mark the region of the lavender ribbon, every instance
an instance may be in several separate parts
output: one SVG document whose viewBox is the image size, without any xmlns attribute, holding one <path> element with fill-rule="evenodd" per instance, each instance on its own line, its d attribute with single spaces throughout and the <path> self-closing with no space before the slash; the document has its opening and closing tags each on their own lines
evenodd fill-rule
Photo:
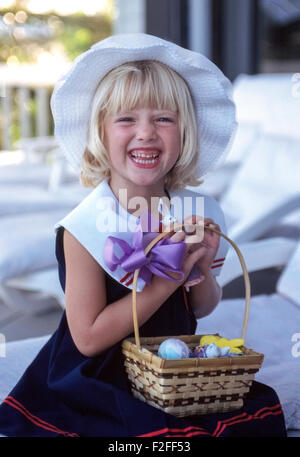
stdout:
<svg viewBox="0 0 300 457">
<path fill-rule="evenodd" d="M 167 238 L 162 238 L 151 250 L 146 256 L 144 252 L 146 246 L 159 234 L 154 232 L 144 233 L 141 224 L 138 224 L 133 236 L 131 247 L 126 241 L 116 237 L 110 236 L 106 240 L 104 248 L 104 259 L 106 264 L 111 271 L 115 271 L 119 265 L 127 272 L 133 272 L 137 269 L 140 269 L 139 276 L 149 285 L 153 274 L 174 281 L 179 281 L 183 279 L 184 275 L 180 268 L 182 264 L 183 258 L 185 251 L 185 245 L 184 241 L 180 242 L 174 242 Z M 119 259 L 114 253 L 114 248 L 116 244 L 123 250 L 124 254 Z M 164 272 L 167 271 L 178 273 L 180 277 L 176 279 Z"/>
</svg>

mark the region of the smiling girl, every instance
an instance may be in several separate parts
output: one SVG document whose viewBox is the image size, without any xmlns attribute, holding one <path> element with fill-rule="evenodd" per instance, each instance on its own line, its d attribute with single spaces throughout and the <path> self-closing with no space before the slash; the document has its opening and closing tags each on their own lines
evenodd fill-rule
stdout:
<svg viewBox="0 0 300 457">
<path fill-rule="evenodd" d="M 56 225 L 56 250 L 60 281 L 66 297 L 66 309 L 58 328 L 0 408 L 0 431 L 9 436 L 174 436 L 216 436 L 263 436 L 270 435 L 285 436 L 284 420 L 276 393 L 266 386 L 254 382 L 242 411 L 181 418 L 170 415 L 133 397 L 125 371 L 121 348 L 122 340 L 132 334 L 132 277 L 136 268 L 144 268 L 138 283 L 138 318 L 141 336 L 163 336 L 193 334 L 196 328 L 196 320 L 212 312 L 221 299 L 221 289 L 216 280 L 225 258 L 228 248 L 216 234 L 208 230 L 194 235 L 185 230 L 175 230 L 175 225 L 194 223 L 212 224 L 222 232 L 226 231 L 222 212 L 216 200 L 186 189 L 200 184 L 200 178 L 214 166 L 227 149 L 235 129 L 235 108 L 230 96 L 231 85 L 221 72 L 204 57 L 156 37 L 143 34 L 112 36 L 96 45 L 77 59 L 68 74 L 57 84 L 51 101 L 57 140 L 73 167 L 79 172 L 82 184 L 95 188 L 84 201 Z M 153 199 L 169 200 L 170 230 L 164 241 L 164 255 L 158 262 L 138 248 L 138 235 L 142 236 L 142 244 L 150 235 L 143 225 L 145 212 L 158 222 L 158 230 L 165 229 L 165 218 L 152 203 Z M 106 233 L 98 220 L 114 220 L 116 215 L 127 230 Z M 121 190 L 126 190 L 128 200 L 143 199 L 146 206 L 132 213 L 129 205 L 117 200 Z M 197 197 L 202 199 L 204 212 L 200 215 L 196 206 Z M 175 201 L 182 203 L 183 214 L 176 208 Z"/>
</svg>

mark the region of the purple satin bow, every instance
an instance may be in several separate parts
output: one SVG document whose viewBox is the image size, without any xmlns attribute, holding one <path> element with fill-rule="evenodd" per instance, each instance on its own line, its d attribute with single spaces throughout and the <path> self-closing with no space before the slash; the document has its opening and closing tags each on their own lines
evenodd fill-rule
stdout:
<svg viewBox="0 0 300 457">
<path fill-rule="evenodd" d="M 104 249 L 104 259 L 106 264 L 111 271 L 115 271 L 119 264 L 125 271 L 134 273 L 135 269 L 140 269 L 139 276 L 149 285 L 151 281 L 152 274 L 174 281 L 178 281 L 182 280 L 184 273 L 180 270 L 185 252 L 185 242 L 173 242 L 168 238 L 162 238 L 145 257 L 144 251 L 146 247 L 158 234 L 153 232 L 145 233 L 143 232 L 141 224 L 139 224 L 133 236 L 132 242 L 132 246 L 120 238 L 109 236 L 106 241 Z M 114 246 L 117 245 L 123 250 L 124 254 L 119 259 L 114 253 Z M 164 272 L 167 271 L 178 273 L 180 276 L 177 280 Z"/>
</svg>

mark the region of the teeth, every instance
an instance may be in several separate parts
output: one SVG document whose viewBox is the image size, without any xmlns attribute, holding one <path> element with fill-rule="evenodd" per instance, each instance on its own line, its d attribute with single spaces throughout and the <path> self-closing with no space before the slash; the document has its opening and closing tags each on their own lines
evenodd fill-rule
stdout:
<svg viewBox="0 0 300 457">
<path fill-rule="evenodd" d="M 154 153 L 150 155 L 151 154 L 146 154 L 138 152 L 133 152 L 132 151 L 131 156 L 135 158 L 141 157 L 149 159 L 153 158 L 157 158 L 159 154 L 158 153 Z"/>
<path fill-rule="evenodd" d="M 157 160 L 157 158 L 152 160 L 146 159 L 148 160 L 137 159 L 136 157 L 132 156 L 133 160 L 138 163 L 144 164 L 148 164 L 155 163 Z"/>
</svg>

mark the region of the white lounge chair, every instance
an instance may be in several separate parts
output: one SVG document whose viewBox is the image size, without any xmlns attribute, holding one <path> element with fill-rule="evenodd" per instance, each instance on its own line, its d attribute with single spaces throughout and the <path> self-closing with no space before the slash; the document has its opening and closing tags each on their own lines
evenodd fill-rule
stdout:
<svg viewBox="0 0 300 457">
<path fill-rule="evenodd" d="M 9 342 L 2 342 L 1 348 L 0 369 L 0 402 L 2 402 L 7 395 L 18 381 L 25 370 L 33 360 L 40 350 L 42 346 L 46 343 L 50 336 L 50 335 Z"/>
<path fill-rule="evenodd" d="M 17 151 L 5 152 L 0 154 L 0 185 L 28 186 L 38 186 L 46 190 L 54 190 L 54 183 L 58 185 L 78 181 L 78 178 L 66 161 L 59 148 L 55 148 L 47 152 L 47 155 L 43 154 L 28 157 L 24 151 Z"/>
<path fill-rule="evenodd" d="M 269 385 L 274 388 L 278 395 L 284 411 L 286 424 L 289 429 L 296 429 L 300 437 L 300 344 L 296 342 L 300 340 L 300 290 L 299 286 L 300 268 L 300 242 L 295 240 L 280 238 L 255 241 L 240 245 L 247 267 L 248 271 L 256 271 L 271 267 L 280 267 L 284 268 L 277 283 L 275 292 L 269 295 L 265 294 L 251 297 L 249 318 L 245 342 L 246 346 L 264 354 L 263 366 L 255 376 L 256 380 Z M 228 338 L 237 338 L 241 337 L 245 303 L 244 298 L 223 299 L 212 314 L 198 321 L 196 334 L 212 334 L 217 333 Z M 235 252 L 231 248 L 218 281 L 223 287 L 243 273 Z"/>
<path fill-rule="evenodd" d="M 249 149 L 258 138 L 260 134 L 273 134 L 300 139 L 299 118 L 299 88 L 300 82 L 299 73 L 268 74 L 264 73 L 254 75 L 240 74 L 233 83 L 233 98 L 236 104 L 237 112 L 238 129 L 227 158 L 225 162 L 220 164 L 213 172 L 207 175 L 201 188 L 203 192 L 218 199 L 222 197 L 223 192 L 227 190 L 239 167 L 247 157 Z"/>
<path fill-rule="evenodd" d="M 42 212 L 53 211 L 66 208 L 70 208 L 70 210 L 76 206 L 86 194 L 80 186 L 75 184 L 66 184 L 62 191 L 51 191 L 44 189 L 37 185 L 30 185 L 0 184 L 0 222 L 4 216 L 5 217 Z"/>
<path fill-rule="evenodd" d="M 49 184 L 49 178 L 51 169 L 47 164 L 41 163 L 34 163 L 34 164 L 23 161 L 17 164 L 12 164 L 0 166 L 0 182 L 1 186 L 6 185 L 25 186 L 26 185 L 36 185 L 42 188 L 47 189 Z"/>
<path fill-rule="evenodd" d="M 33 186 L 29 187 L 15 186 L 17 187 L 3 186 L 4 192 L 0 194 L 0 294 L 6 305 L 15 310 L 27 313 L 40 312 L 43 308 L 41 301 L 48 307 L 47 296 L 54 297 L 60 305 L 64 307 L 64 300 L 58 278 L 57 263 L 55 256 L 55 236 L 53 227 L 62 217 L 68 213 L 87 196 L 91 189 L 84 188 L 78 184 L 69 183 L 58 187 L 53 191 L 40 190 Z"/>
<path fill-rule="evenodd" d="M 277 73 L 272 74 L 264 73 L 253 75 L 240 74 L 235 80 L 233 86 L 233 97 L 237 107 L 237 119 L 239 122 L 258 123 L 262 131 L 266 133 L 274 133 L 291 137 L 296 137 L 300 138 L 299 119 L 299 73 Z"/>
<path fill-rule="evenodd" d="M 61 306 L 63 298 L 57 275 L 53 226 L 60 218 L 72 210 L 92 190 L 81 187 L 75 174 L 65 170 L 67 166 L 64 158 L 58 149 L 48 151 L 52 162 L 50 166 L 42 161 L 32 162 L 28 158 L 18 165 L 10 165 L 0 166 L 0 295 L 5 304 L 14 310 L 26 313 L 41 312 L 54 304 L 56 300 Z M 27 140 L 36 147 L 40 138 Z"/>
<path fill-rule="evenodd" d="M 5 304 L 15 311 L 30 312 L 38 312 L 42 311 L 41 298 L 45 296 L 45 284 L 36 284 L 37 289 L 23 286 L 17 282 L 19 276 L 29 276 L 56 266 L 57 262 L 55 255 L 55 236 L 53 228 L 54 224 L 64 216 L 71 209 L 61 208 L 60 210 L 27 214 L 17 215 L 5 218 L 1 218 L 0 233 L 0 295 Z M 35 300 L 33 295 L 24 294 L 25 290 L 37 290 Z M 56 297 L 60 297 L 60 290 L 57 286 L 57 293 L 52 296 Z M 51 285 L 51 279 L 48 274 L 47 284 Z M 10 284 L 10 280 L 14 281 Z"/>
<path fill-rule="evenodd" d="M 242 243 L 264 237 L 283 236 L 297 238 L 300 234 L 300 182 L 299 178 L 300 160 L 300 139 L 271 134 L 265 134 L 261 132 L 254 137 L 245 154 L 233 175 L 228 186 L 219 187 L 218 179 L 221 175 L 221 180 L 230 177 L 230 161 L 227 171 L 225 164 L 210 175 L 208 183 L 201 184 L 198 188 L 190 188 L 205 194 L 211 195 L 218 199 L 224 213 L 229 236 L 238 243 Z M 226 192 L 220 193 L 222 187 Z"/>
<path fill-rule="evenodd" d="M 229 187 L 236 173 L 246 157 L 248 156 L 248 152 L 252 148 L 260 134 L 260 128 L 258 124 L 242 122 L 238 126 L 235 136 L 232 142 L 227 156 L 225 161 L 221 161 L 215 169 L 204 177 L 203 182 L 199 188 L 202 193 L 212 196 L 218 200 Z M 192 190 L 196 188 L 187 186 Z"/>
<path fill-rule="evenodd" d="M 230 238 L 239 243 L 264 237 L 278 235 L 298 238 L 300 231 L 300 182 L 299 178 L 300 160 L 300 140 L 275 134 L 263 134 L 251 149 L 236 174 L 230 186 L 219 201 L 224 212 Z"/>
</svg>

